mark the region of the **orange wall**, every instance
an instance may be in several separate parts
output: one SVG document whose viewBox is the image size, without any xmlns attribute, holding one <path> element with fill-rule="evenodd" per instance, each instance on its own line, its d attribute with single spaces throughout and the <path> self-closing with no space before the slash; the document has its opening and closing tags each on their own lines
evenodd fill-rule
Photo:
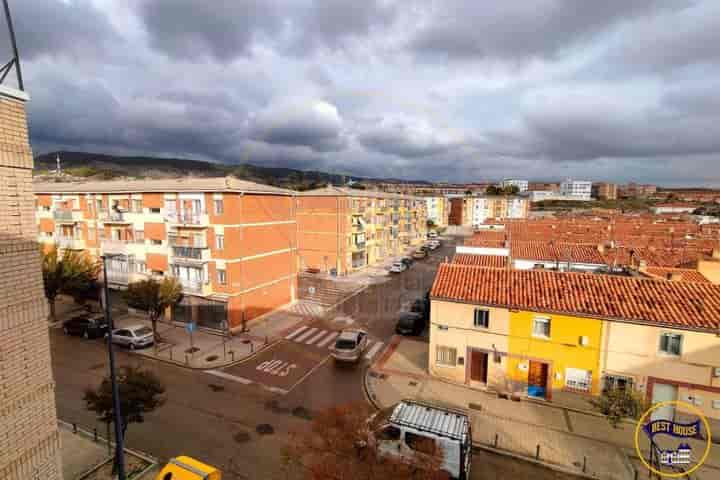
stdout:
<svg viewBox="0 0 720 480">
<path fill-rule="evenodd" d="M 298 223 L 298 230 L 302 232 L 337 232 L 340 223 L 348 219 L 345 215 L 329 214 L 306 214 L 298 213 L 297 219 Z"/>
<path fill-rule="evenodd" d="M 168 259 L 167 255 L 152 253 L 146 253 L 146 265 L 148 270 L 164 271 L 162 272 L 168 271 Z"/>
<path fill-rule="evenodd" d="M 215 233 L 213 229 L 208 229 L 207 239 L 211 249 L 212 257 L 220 259 L 239 259 L 241 255 L 240 227 L 224 227 L 224 250 L 217 250 L 215 247 Z"/>
<path fill-rule="evenodd" d="M 49 207 L 52 206 L 52 196 L 48 194 L 37 194 L 36 197 L 36 201 L 38 206 L 45 206 Z"/>
<path fill-rule="evenodd" d="M 240 223 L 241 197 L 239 193 L 223 193 L 222 197 L 223 203 L 223 213 L 219 215 L 215 215 L 214 202 L 213 193 L 205 193 L 205 202 L 208 216 L 210 223 L 224 225 Z"/>
<path fill-rule="evenodd" d="M 241 219 L 242 223 L 251 223 L 272 222 L 292 220 L 293 214 L 292 197 L 285 196 L 253 195 L 249 194 L 242 197 L 242 215 Z"/>
<path fill-rule="evenodd" d="M 164 223 L 152 223 L 146 222 L 144 226 L 144 235 L 146 239 L 162 240 L 166 240 L 166 229 Z"/>
<path fill-rule="evenodd" d="M 54 220 L 47 218 L 41 218 L 39 222 L 39 230 L 42 232 L 54 232 L 55 228 L 55 224 Z"/>
<path fill-rule="evenodd" d="M 142 206 L 145 208 L 162 208 L 164 203 L 163 194 L 153 193 L 142 193 Z"/>
<path fill-rule="evenodd" d="M 237 274 L 233 271 L 232 287 L 235 287 L 238 277 L 243 290 L 255 287 L 255 286 L 271 282 L 279 278 L 287 276 L 293 273 L 295 269 L 293 255 L 289 252 L 281 254 L 273 255 L 254 259 L 232 264 L 231 265 L 239 270 Z"/>
<path fill-rule="evenodd" d="M 292 279 L 274 284 L 265 288 L 259 289 L 237 297 L 232 297 L 228 303 L 228 321 L 230 328 L 239 328 L 242 324 L 243 308 L 245 312 L 245 320 L 249 321 L 259 316 L 269 312 L 291 301 L 291 287 L 296 284 L 296 280 Z"/>
<path fill-rule="evenodd" d="M 274 224 L 276 225 L 251 226 L 242 228 L 241 242 L 240 247 L 243 257 L 251 256 L 263 253 L 292 248 L 296 245 L 296 228 L 295 224 Z M 227 236 L 226 238 L 226 249 L 227 247 Z"/>
</svg>

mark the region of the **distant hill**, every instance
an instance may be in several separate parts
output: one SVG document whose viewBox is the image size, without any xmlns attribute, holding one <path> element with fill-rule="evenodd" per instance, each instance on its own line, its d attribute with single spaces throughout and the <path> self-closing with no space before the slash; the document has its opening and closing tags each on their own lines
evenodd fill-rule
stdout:
<svg viewBox="0 0 720 480">
<path fill-rule="evenodd" d="M 43 176 L 56 167 L 56 156 L 60 155 L 63 172 L 72 177 L 86 177 L 108 179 L 120 177 L 133 177 L 170 178 L 188 175 L 212 177 L 230 175 L 257 182 L 302 190 L 322 186 L 329 183 L 338 185 L 346 183 L 351 180 L 362 183 L 383 182 L 403 182 L 395 179 L 377 179 L 315 171 L 306 171 L 288 168 L 266 167 L 249 164 L 233 165 L 177 158 L 137 156 L 122 156 L 70 151 L 49 152 L 35 157 L 35 176 Z"/>
</svg>

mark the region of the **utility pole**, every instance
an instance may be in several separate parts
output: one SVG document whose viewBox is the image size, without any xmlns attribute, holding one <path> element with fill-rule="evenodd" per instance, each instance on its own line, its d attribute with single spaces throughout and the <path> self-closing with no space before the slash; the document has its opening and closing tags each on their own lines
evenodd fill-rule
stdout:
<svg viewBox="0 0 720 480">
<path fill-rule="evenodd" d="M 116 445 L 115 460 L 118 471 L 118 480 L 126 480 L 124 458 L 124 450 L 122 434 L 122 425 L 119 394 L 115 368 L 115 361 L 112 338 L 114 327 L 111 314 L 110 301 L 107 279 L 106 257 L 103 255 L 101 258 L 103 266 L 103 286 L 105 319 L 108 326 L 108 333 L 107 338 L 109 361 L 110 376 L 112 392 L 115 438 Z"/>
</svg>

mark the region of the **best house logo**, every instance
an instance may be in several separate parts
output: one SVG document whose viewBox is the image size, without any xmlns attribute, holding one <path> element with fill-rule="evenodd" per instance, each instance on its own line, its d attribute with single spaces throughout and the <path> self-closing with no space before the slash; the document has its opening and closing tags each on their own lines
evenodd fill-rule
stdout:
<svg viewBox="0 0 720 480">
<path fill-rule="evenodd" d="M 645 466 L 652 472 L 667 478 L 677 478 L 687 476 L 699 468 L 706 460 L 711 448 L 711 434 L 709 424 L 706 418 L 698 408 L 693 405 L 679 401 L 669 401 L 656 404 L 645 412 L 636 426 L 635 435 L 635 445 L 637 454 Z M 697 419 L 684 422 L 677 422 L 665 419 L 652 420 L 653 413 L 659 413 L 662 408 L 682 411 Z M 703 438 L 703 426 L 706 431 Z"/>
</svg>

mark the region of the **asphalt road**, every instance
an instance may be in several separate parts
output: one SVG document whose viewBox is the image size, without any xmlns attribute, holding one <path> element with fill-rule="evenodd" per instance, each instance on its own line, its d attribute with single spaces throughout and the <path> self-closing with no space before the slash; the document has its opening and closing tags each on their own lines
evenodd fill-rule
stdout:
<svg viewBox="0 0 720 480">
<path fill-rule="evenodd" d="M 398 313 L 424 294 L 431 286 L 437 266 L 444 257 L 452 255 L 452 246 L 446 244 L 427 259 L 417 262 L 407 271 L 393 276 L 387 282 L 369 287 L 322 320 L 307 327 L 316 330 L 301 341 L 297 341 L 305 332 L 282 342 L 248 361 L 222 370 L 220 375 L 178 367 L 132 355 L 125 351 L 118 351 L 118 365 L 140 364 L 156 373 L 166 387 L 167 402 L 157 411 L 148 415 L 145 423 L 130 425 L 127 435 L 127 445 L 155 456 L 163 461 L 175 455 L 184 454 L 202 459 L 223 469 L 225 478 L 289 478 L 282 468 L 282 448 L 288 433 L 309 427 L 311 414 L 334 405 L 365 402 L 362 381 L 363 371 L 372 359 L 367 357 L 357 366 L 337 366 L 329 356 L 328 345 L 318 346 L 330 332 L 348 325 L 367 328 L 372 342 L 367 352 L 379 355 L 392 337 Z M 59 329 L 52 329 L 50 334 L 58 413 L 61 419 L 104 432 L 105 425 L 96 422 L 93 414 L 85 410 L 82 399 L 85 388 L 98 385 L 107 372 L 106 350 L 102 340 L 84 340 L 77 337 L 65 337 Z M 256 427 L 262 424 L 272 425 L 274 433 L 267 435 L 257 434 Z"/>
</svg>

